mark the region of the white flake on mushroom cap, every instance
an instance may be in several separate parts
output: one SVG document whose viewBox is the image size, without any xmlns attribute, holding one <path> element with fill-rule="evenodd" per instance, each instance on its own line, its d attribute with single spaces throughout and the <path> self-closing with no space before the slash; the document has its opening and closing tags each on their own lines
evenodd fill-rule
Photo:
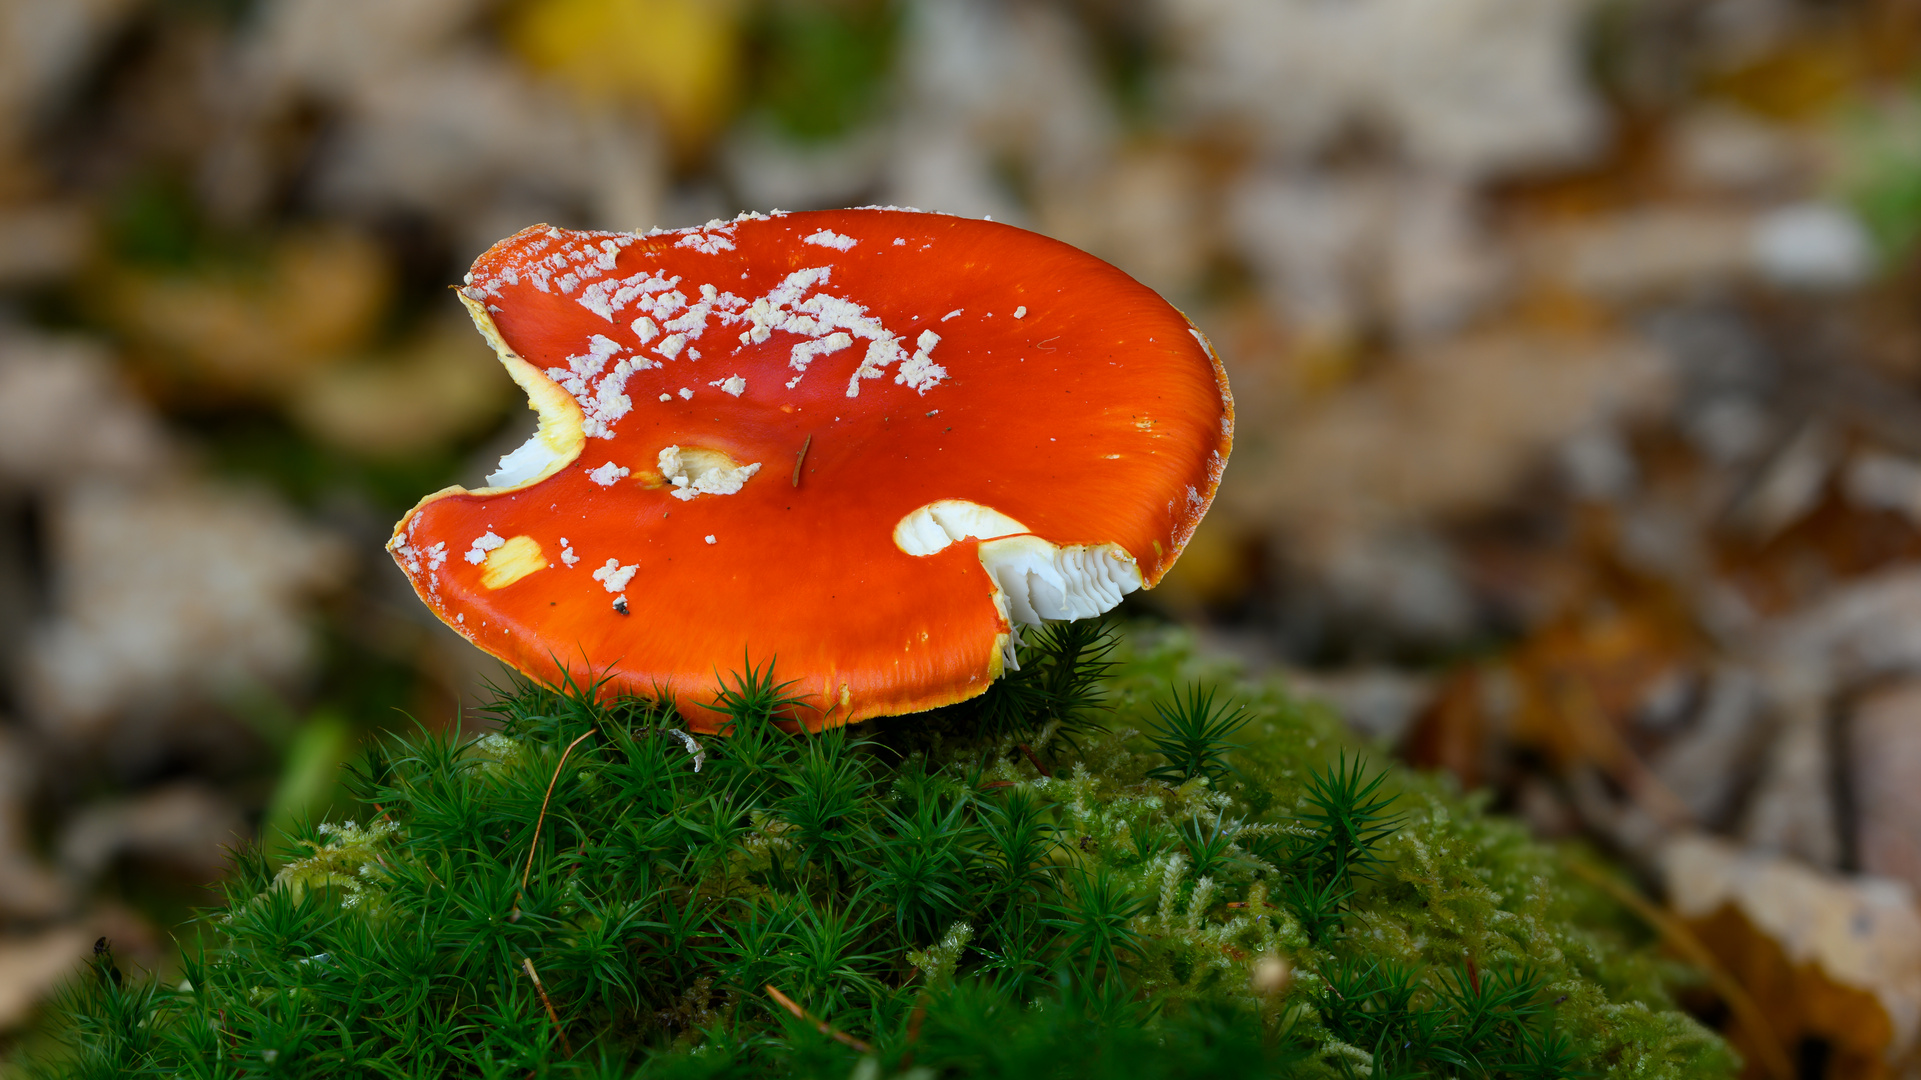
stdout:
<svg viewBox="0 0 1921 1080">
<path fill-rule="evenodd" d="M 924 330 L 919 336 L 915 353 L 901 363 L 894 382 L 917 390 L 922 396 L 945 377 L 947 373 L 944 367 L 932 363 L 930 353 L 941 339 L 939 335 L 930 330 Z M 849 396 L 853 396 L 854 392 L 850 387 Z"/>
<path fill-rule="evenodd" d="M 1135 559 L 1117 544 L 1057 546 L 1029 533 L 1023 524 L 992 508 L 965 500 L 939 500 L 911 511 L 898 522 L 892 535 L 896 546 L 911 556 L 929 556 L 964 538 L 977 538 L 979 559 L 994 583 L 996 600 L 1012 623 L 1039 625 L 1047 619 L 1079 619 L 1097 616 L 1117 606 L 1125 595 L 1142 588 L 1143 582 Z"/>
<path fill-rule="evenodd" d="M 658 453 L 658 469 L 663 478 L 674 485 L 673 496 L 684 501 L 691 500 L 700 494 L 728 495 L 737 493 L 762 466 L 757 462 L 737 466 L 722 452 L 697 448 L 683 448 L 671 444 Z"/>
<path fill-rule="evenodd" d="M 587 472 L 588 479 L 597 485 L 604 487 L 610 487 L 621 478 L 629 475 L 631 470 L 612 461 L 608 461 L 600 467 Z"/>
<path fill-rule="evenodd" d="M 438 570 L 447 560 L 446 542 L 441 541 L 424 550 L 413 547 L 407 541 L 412 537 L 410 532 L 406 537 L 395 539 L 391 544 L 391 549 L 401 557 L 410 572 L 418 574 L 423 571 L 422 560 L 424 556 L 427 570 Z"/>
<path fill-rule="evenodd" d="M 487 553 L 499 548 L 505 543 L 504 539 L 490 530 L 474 540 L 472 546 L 465 556 L 467 563 L 478 565 L 485 560 Z"/>
<path fill-rule="evenodd" d="M 807 368 L 815 357 L 832 354 L 846 348 L 852 344 L 852 338 L 847 332 L 837 332 L 828 336 L 800 343 L 791 349 L 789 366 L 800 373 L 785 384 L 789 389 L 794 388 L 804 376 Z"/>
<path fill-rule="evenodd" d="M 639 568 L 637 563 L 622 566 L 618 559 L 610 558 L 605 565 L 593 572 L 593 578 L 602 582 L 608 593 L 619 593 L 624 590 Z"/>
<path fill-rule="evenodd" d="M 586 353 L 568 357 L 566 368 L 549 368 L 544 372 L 577 400 L 582 407 L 585 433 L 592 437 L 611 438 L 613 424 L 631 410 L 631 400 L 624 392 L 625 384 L 633 372 L 656 366 L 642 357 L 619 360 L 604 378 L 600 377 L 609 360 L 625 348 L 605 335 L 595 334 L 589 339 Z"/>
<path fill-rule="evenodd" d="M 608 320 L 631 305 L 647 313 L 630 325 L 641 345 L 648 345 L 660 331 L 668 334 L 653 350 L 670 360 L 698 354 L 691 346 L 707 331 L 710 316 L 728 325 L 749 324 L 738 336 L 742 344 L 762 344 L 778 329 L 807 339 L 791 347 L 789 365 L 798 375 L 787 385 L 796 386 L 814 358 L 846 349 L 857 337 L 870 343 L 848 386 L 848 397 L 858 396 L 860 380 L 877 378 L 898 361 L 909 370 L 895 381 L 924 394 L 946 377 L 946 369 L 931 362 L 927 354 L 940 337 L 922 334 L 910 356 L 896 335 L 854 301 L 817 290 L 831 279 L 831 266 L 797 269 L 762 296 L 750 301 L 706 283 L 698 287 L 700 299 L 691 303 L 676 287 L 683 279 L 645 272 L 589 286 L 577 301 Z M 582 399 L 583 408 L 596 415 L 601 411 Z M 567 386 L 580 399 L 583 387 Z"/>
<path fill-rule="evenodd" d="M 731 241 L 734 226 L 724 223 L 719 219 L 714 219 L 699 231 L 691 232 L 673 246 L 680 248 L 691 248 L 704 254 L 716 254 L 723 250 L 734 250 L 734 245 Z"/>
<path fill-rule="evenodd" d="M 859 241 L 849 236 L 823 229 L 804 238 L 803 243 L 831 248 L 844 252 L 850 250 Z"/>
<path fill-rule="evenodd" d="M 831 281 L 832 267 L 811 267 L 792 272 L 779 284 L 740 311 L 720 310 L 722 322 L 750 324 L 738 337 L 743 345 L 765 343 L 777 329 L 809 339 L 791 348 L 789 366 L 799 374 L 787 386 L 796 386 L 814 358 L 840 351 L 858 338 L 870 342 L 860 365 L 849 380 L 847 396 L 858 396 L 860 379 L 881 377 L 887 367 L 905 358 L 905 351 L 896 335 L 854 301 L 815 290 Z M 930 372 L 924 368 L 909 384 L 923 394 L 946 376 L 945 370 L 934 366 Z"/>
<path fill-rule="evenodd" d="M 720 388 L 723 392 L 738 398 L 744 391 L 746 387 L 746 380 L 737 374 L 727 378 L 712 381 L 707 385 Z"/>
<path fill-rule="evenodd" d="M 475 301 L 498 296 L 501 287 L 519 284 L 524 277 L 540 292 L 551 293 L 560 285 L 563 294 L 582 283 L 596 280 L 615 268 L 618 252 L 638 240 L 635 235 L 623 233 L 583 233 L 570 236 L 557 230 L 549 230 L 547 237 L 532 242 L 516 253 L 516 261 L 477 274 L 462 290 L 462 294 Z M 566 271 L 566 276 L 559 281 L 553 281 L 553 273 Z M 558 240 L 560 246 L 550 253 Z"/>
<path fill-rule="evenodd" d="M 681 280 L 678 276 L 669 279 L 662 274 L 643 271 L 622 279 L 608 279 L 589 285 L 575 302 L 612 323 L 613 314 L 641 295 L 663 293 L 670 289 Z M 634 327 L 636 334 L 640 334 L 639 327 Z"/>
</svg>

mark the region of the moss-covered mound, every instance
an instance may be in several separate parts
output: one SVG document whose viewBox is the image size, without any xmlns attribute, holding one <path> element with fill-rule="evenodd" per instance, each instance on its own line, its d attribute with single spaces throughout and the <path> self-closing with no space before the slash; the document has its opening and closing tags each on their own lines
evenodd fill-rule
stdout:
<svg viewBox="0 0 1921 1080">
<path fill-rule="evenodd" d="M 1007 1076 L 1728 1076 L 1733 1064 L 1723 1044 L 1668 1002 L 1661 965 L 1603 898 L 1563 872 L 1556 855 L 1431 783 L 1402 773 L 1368 774 L 1328 717 L 1267 688 L 1191 689 L 1181 648 L 1067 626 L 1024 649 L 1020 671 L 970 705 L 816 736 L 788 735 L 773 720 L 785 703 L 768 671 L 748 669 L 722 703 L 736 724 L 730 737 L 693 741 L 647 700 L 595 705 L 581 695 L 521 687 L 495 705 L 500 731 L 477 739 L 430 735 L 376 749 L 358 773 L 359 814 L 294 837 L 282 865 L 242 852 L 223 909 L 207 914 L 220 946 L 185 956 L 185 979 L 168 986 L 119 974 L 108 953 L 96 959 L 60 1005 L 61 1053 L 34 1064 L 44 1074 L 86 1076 Z"/>
</svg>

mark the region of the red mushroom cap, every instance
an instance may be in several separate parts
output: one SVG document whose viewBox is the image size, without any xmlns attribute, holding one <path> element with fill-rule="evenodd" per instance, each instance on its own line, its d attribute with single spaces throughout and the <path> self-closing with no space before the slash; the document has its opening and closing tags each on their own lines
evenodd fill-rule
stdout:
<svg viewBox="0 0 1921 1080">
<path fill-rule="evenodd" d="M 540 417 L 539 431 L 474 492 L 456 486 L 427 497 L 401 520 L 388 547 L 427 605 L 485 651 L 543 681 L 603 679 L 606 692 L 671 693 L 693 727 L 714 730 L 720 674 L 768 658 L 814 710 L 801 719 L 814 728 L 927 709 L 977 696 L 1001 673 L 1015 623 L 1095 616 L 1164 575 L 1210 504 L 1232 442 L 1232 405 L 1222 368 L 1203 336 L 1173 307 L 1114 267 L 1064 244 L 1003 224 L 919 212 L 868 209 L 767 215 L 645 236 L 529 227 L 479 258 L 459 295 Z"/>
</svg>

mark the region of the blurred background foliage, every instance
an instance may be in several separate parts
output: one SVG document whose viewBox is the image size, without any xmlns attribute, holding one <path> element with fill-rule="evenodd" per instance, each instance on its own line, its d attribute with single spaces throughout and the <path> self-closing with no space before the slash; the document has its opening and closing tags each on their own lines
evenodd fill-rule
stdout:
<svg viewBox="0 0 1921 1080">
<path fill-rule="evenodd" d="M 26 1031 L 42 993 L 100 933 L 137 962 L 163 962 L 169 930 L 223 867 L 222 843 L 328 809 L 340 762 L 371 734 L 450 724 L 496 671 L 424 612 L 380 549 L 394 520 L 423 493 L 481 477 L 531 422 L 448 291 L 487 244 L 532 221 L 605 229 L 689 225 L 751 209 L 894 203 L 1015 222 L 1089 249 L 1161 291 L 1211 333 L 1239 399 L 1238 447 L 1217 504 L 1173 575 L 1129 613 L 1188 625 L 1202 648 L 1332 703 L 1351 725 L 1418 766 L 1447 770 L 1547 837 L 1580 837 L 1615 856 L 1749 984 L 1797 991 L 1763 1002 L 1809 1076 L 1911 1070 L 1921 1015 L 1921 796 L 1921 260 L 1921 5 L 1911 0 L 470 0 L 0 0 L 0 1030 Z M 1750 861 L 1714 880 L 1674 845 L 1712 840 Z M 1872 910 L 1878 938 L 1848 930 Z"/>
</svg>

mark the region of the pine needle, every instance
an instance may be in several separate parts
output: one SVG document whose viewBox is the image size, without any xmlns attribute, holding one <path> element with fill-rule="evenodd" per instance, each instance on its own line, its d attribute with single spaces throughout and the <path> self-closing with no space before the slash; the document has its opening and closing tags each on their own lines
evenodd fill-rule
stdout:
<svg viewBox="0 0 1921 1080">
<path fill-rule="evenodd" d="M 529 957 L 523 957 L 523 965 L 533 983 L 538 994 L 547 1012 L 564 1049 L 569 1057 L 573 1056 L 573 1050 L 549 997 Z"/>
<path fill-rule="evenodd" d="M 870 1054 L 874 1051 L 870 1045 L 833 1027 L 829 1024 L 815 1017 L 772 985 L 768 984 L 764 988 L 779 1004 L 796 1017 L 812 1025 L 820 1032 L 863 1054 Z"/>
<path fill-rule="evenodd" d="M 575 739 L 563 752 L 548 786 L 536 823 L 534 834 L 519 890 L 516 895 L 514 910 L 514 916 L 517 920 L 520 901 L 524 894 L 538 846 L 538 842 L 545 816 L 555 787 L 566 760 L 577 745 L 597 732 L 598 728 L 592 729 Z"/>
</svg>

